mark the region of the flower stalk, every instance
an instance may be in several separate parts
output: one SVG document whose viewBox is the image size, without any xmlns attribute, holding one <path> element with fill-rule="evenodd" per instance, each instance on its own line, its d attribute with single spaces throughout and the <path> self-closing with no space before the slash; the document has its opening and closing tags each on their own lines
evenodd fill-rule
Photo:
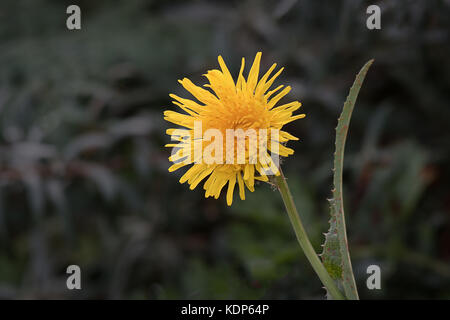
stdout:
<svg viewBox="0 0 450 320">
<path fill-rule="evenodd" d="M 306 256 L 314 270 L 329 293 L 335 300 L 344 300 L 345 297 L 337 287 L 334 281 L 330 276 L 316 253 L 308 237 L 296 208 L 294 201 L 283 173 L 280 168 L 280 175 L 274 177 L 275 184 L 276 184 L 283 200 L 288 215 L 298 241 Z"/>
</svg>

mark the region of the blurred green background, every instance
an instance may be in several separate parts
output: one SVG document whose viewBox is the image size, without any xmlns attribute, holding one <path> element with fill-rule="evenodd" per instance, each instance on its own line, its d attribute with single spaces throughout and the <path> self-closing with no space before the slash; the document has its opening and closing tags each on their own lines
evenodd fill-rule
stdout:
<svg viewBox="0 0 450 320">
<path fill-rule="evenodd" d="M 288 130 L 302 140 L 288 144 L 296 153 L 282 163 L 298 207 L 317 252 L 328 228 L 328 207 L 326 199 L 330 197 L 334 127 L 354 76 L 368 59 L 376 58 L 357 101 L 347 142 L 344 177 L 345 202 L 350 250 L 361 299 L 450 298 L 450 126 L 449 1 L 294 1 L 108 1 L 2 0 L 0 6 L 0 298 L 201 299 L 323 299 L 325 292 L 297 244 L 278 193 L 263 183 L 245 201 L 235 200 L 229 209 L 224 200 L 205 199 L 201 188 L 192 191 L 177 182 L 182 173 L 169 174 L 166 128 L 171 126 L 163 121 L 162 110 L 173 109 L 168 93 L 189 96 L 176 81 L 185 76 L 200 84 L 206 83 L 201 74 L 218 66 L 217 56 L 222 53 L 233 74 L 237 74 L 242 55 L 251 61 L 257 51 L 263 51 L 263 71 L 275 62 L 287 68 L 277 81 L 294 87 L 287 99 L 302 101 L 306 118 L 290 124 Z M 66 27 L 66 7 L 75 2 L 82 8 L 82 30 L 69 32 Z M 72 263 L 82 267 L 82 290 L 66 290 L 66 267 Z M 366 268 L 373 263 L 382 267 L 382 290 L 366 289 Z M 381 30 L 366 29 L 366 7 L 377 3 L 382 9 Z"/>
</svg>

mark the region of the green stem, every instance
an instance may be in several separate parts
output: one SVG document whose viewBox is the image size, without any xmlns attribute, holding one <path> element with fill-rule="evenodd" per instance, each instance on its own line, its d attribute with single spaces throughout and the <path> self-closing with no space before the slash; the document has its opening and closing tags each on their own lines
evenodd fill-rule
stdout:
<svg viewBox="0 0 450 320">
<path fill-rule="evenodd" d="M 295 232 L 297 239 L 307 258 L 323 284 L 334 299 L 339 300 L 344 300 L 345 298 L 337 287 L 335 283 L 326 270 L 315 251 L 308 237 L 301 221 L 285 178 L 280 168 L 280 175 L 273 178 L 279 190 L 284 203 L 293 228 Z"/>
</svg>

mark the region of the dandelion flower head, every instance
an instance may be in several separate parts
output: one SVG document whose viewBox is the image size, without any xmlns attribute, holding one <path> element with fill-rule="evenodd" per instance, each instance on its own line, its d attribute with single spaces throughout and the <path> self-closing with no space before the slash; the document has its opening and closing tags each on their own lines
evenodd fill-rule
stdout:
<svg viewBox="0 0 450 320">
<path fill-rule="evenodd" d="M 304 118 L 305 114 L 292 115 L 302 104 L 297 101 L 277 106 L 278 102 L 291 91 L 291 87 L 281 85 L 272 90 L 270 88 L 283 69 L 282 68 L 272 75 L 277 65 L 272 65 L 266 73 L 259 79 L 261 52 L 258 52 L 250 69 L 247 79 L 244 78 L 245 59 L 243 58 L 237 79 L 235 82 L 221 55 L 218 59 L 220 69 L 210 70 L 204 75 L 209 82 L 202 87 L 196 85 L 187 78 L 178 81 L 197 101 L 170 94 L 174 104 L 182 109 L 184 113 L 169 110 L 164 112 L 164 119 L 185 129 L 181 131 L 177 129 L 168 129 L 166 133 L 178 142 L 165 145 L 174 149 L 169 160 L 174 163 L 168 170 L 172 172 L 187 165 L 192 165 L 181 178 L 180 183 L 188 182 L 191 190 L 204 180 L 205 197 L 219 197 L 222 189 L 228 184 L 227 195 L 227 204 L 232 205 L 234 188 L 238 185 L 240 198 L 244 201 L 246 188 L 253 192 L 255 180 L 268 181 L 269 173 L 278 175 L 279 171 L 274 167 L 273 156 L 287 157 L 295 152 L 284 145 L 290 140 L 299 140 L 285 131 L 281 130 L 284 125 L 297 119 Z M 257 132 L 257 140 L 264 143 L 258 143 L 257 157 L 251 147 L 256 137 L 249 134 L 244 140 L 236 141 L 233 136 L 233 143 L 227 144 L 225 138 L 218 140 L 216 135 L 215 142 L 221 144 L 225 152 L 220 153 L 215 149 L 207 150 L 212 141 L 204 136 L 196 136 L 195 129 L 196 124 L 200 123 L 202 132 L 212 129 L 226 137 L 228 129 Z M 201 160 L 205 151 L 209 151 L 214 158 L 220 160 L 213 163 Z M 261 129 L 265 129 L 269 137 L 260 138 Z M 277 132 L 276 138 L 269 134 L 274 130 Z M 264 146 L 267 150 L 262 152 Z"/>
</svg>

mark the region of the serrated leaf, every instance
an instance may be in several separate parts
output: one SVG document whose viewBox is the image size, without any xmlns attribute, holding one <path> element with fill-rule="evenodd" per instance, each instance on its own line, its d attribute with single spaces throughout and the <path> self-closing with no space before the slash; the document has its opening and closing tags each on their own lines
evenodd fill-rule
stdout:
<svg viewBox="0 0 450 320">
<path fill-rule="evenodd" d="M 321 257 L 325 267 L 332 278 L 338 282 L 338 285 L 344 288 L 345 294 L 348 299 L 359 299 L 356 285 L 353 273 L 348 247 L 343 203 L 342 180 L 343 165 L 345 145 L 350 120 L 358 94 L 368 70 L 374 60 L 369 60 L 363 67 L 357 75 L 344 104 L 343 110 L 338 120 L 338 124 L 336 128 L 336 133 L 334 161 L 334 170 L 333 181 L 334 187 L 332 191 L 333 197 L 330 201 L 330 207 L 331 215 L 329 232 L 325 234 L 325 240 Z"/>
</svg>

